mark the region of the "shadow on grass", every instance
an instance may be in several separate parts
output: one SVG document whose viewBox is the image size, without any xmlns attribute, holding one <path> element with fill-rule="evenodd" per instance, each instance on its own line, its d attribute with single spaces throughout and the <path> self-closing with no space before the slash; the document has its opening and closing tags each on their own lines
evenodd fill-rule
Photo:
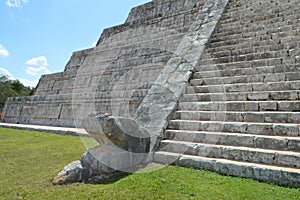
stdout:
<svg viewBox="0 0 300 200">
<path fill-rule="evenodd" d="M 97 176 L 92 177 L 82 183 L 89 184 L 94 184 L 92 185 L 101 184 L 112 184 L 122 179 L 123 179 L 132 174 L 133 173 L 120 172 L 118 172 L 116 173 L 110 177 L 108 178 L 104 178 L 103 180 L 103 177 Z"/>
</svg>

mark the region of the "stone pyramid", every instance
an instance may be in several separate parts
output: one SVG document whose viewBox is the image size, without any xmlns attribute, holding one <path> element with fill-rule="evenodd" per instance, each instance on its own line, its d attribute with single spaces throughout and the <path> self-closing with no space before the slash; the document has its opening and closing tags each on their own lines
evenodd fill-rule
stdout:
<svg viewBox="0 0 300 200">
<path fill-rule="evenodd" d="M 80 119 L 92 111 L 100 111 L 110 113 L 116 116 L 121 115 L 132 115 L 136 110 L 139 104 L 147 93 L 148 90 L 153 84 L 169 59 L 174 55 L 178 45 L 196 18 L 199 10 L 205 2 L 196 0 L 180 1 L 153 0 L 154 1 L 132 9 L 125 23 L 121 25 L 110 28 L 104 30 L 95 48 L 74 52 L 66 66 L 64 72 L 42 76 L 37 87 L 36 95 L 29 97 L 12 98 L 8 100 L 4 109 L 4 122 L 63 126 L 80 126 Z"/>
<path fill-rule="evenodd" d="M 172 164 L 214 171 L 224 174 L 244 177 L 296 187 L 300 186 L 300 31 L 300 0 L 281 1 L 277 0 L 260 1 L 250 0 L 156 0 L 132 9 L 126 22 L 122 25 L 107 29 L 102 34 L 95 48 L 73 53 L 64 72 L 41 77 L 35 96 L 29 97 L 9 98 L 4 109 L 4 121 L 14 123 L 27 123 L 62 126 L 81 126 L 82 119 L 89 113 L 93 111 L 110 113 L 111 115 L 137 118 L 141 125 L 150 129 L 161 120 L 162 122 L 153 129 L 158 139 L 158 148 L 153 157 L 154 161 L 167 164 Z M 174 95 L 169 98 L 167 90 Z"/>
</svg>

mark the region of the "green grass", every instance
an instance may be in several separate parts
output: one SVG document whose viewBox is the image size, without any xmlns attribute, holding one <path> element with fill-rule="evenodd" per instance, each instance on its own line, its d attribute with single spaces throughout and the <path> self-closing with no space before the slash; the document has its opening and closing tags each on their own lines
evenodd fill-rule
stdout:
<svg viewBox="0 0 300 200">
<path fill-rule="evenodd" d="M 47 199 L 51 200 L 56 199 L 143 199 L 200 199 L 209 200 L 213 199 L 217 200 L 224 199 L 258 199 L 283 200 L 300 199 L 300 189 L 294 189 L 276 186 L 248 179 L 224 176 L 209 172 L 177 167 L 167 167 L 157 171 L 141 174 L 134 174 L 126 176 L 112 183 L 95 185 L 78 183 L 69 185 L 59 186 L 52 186 L 51 181 L 54 177 L 66 164 L 80 158 L 85 149 L 79 138 L 38 132 L 0 128 L 0 199 Z"/>
</svg>

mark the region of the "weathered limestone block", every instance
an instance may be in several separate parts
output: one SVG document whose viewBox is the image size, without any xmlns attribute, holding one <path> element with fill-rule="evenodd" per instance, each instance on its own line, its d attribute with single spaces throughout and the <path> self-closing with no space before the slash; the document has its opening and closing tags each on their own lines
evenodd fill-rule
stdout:
<svg viewBox="0 0 300 200">
<path fill-rule="evenodd" d="M 82 155 L 82 159 L 73 162 L 64 167 L 64 169 L 56 176 L 52 182 L 55 186 L 56 185 L 68 184 L 77 182 L 96 183 L 103 180 L 108 179 L 112 177 L 118 173 L 118 169 L 116 169 L 109 167 L 103 163 L 104 159 L 100 160 L 99 156 L 105 157 L 107 161 L 112 155 L 103 154 L 104 147 L 99 146 L 88 150 Z M 119 159 L 121 157 L 112 157 L 115 159 Z"/>
<path fill-rule="evenodd" d="M 107 114 L 101 114 L 91 113 L 83 122 L 83 126 L 90 135 L 94 138 L 101 144 L 113 144 L 120 148 L 130 152 L 137 153 L 149 153 L 150 149 L 150 134 L 148 130 L 144 128 L 139 126 L 134 120 L 128 118 L 122 117 L 118 117 L 110 116 Z"/>
<path fill-rule="evenodd" d="M 285 110 L 294 111 L 300 111 L 300 103 L 298 102 L 278 102 L 278 110 L 281 111 L 287 111 Z"/>
<path fill-rule="evenodd" d="M 299 99 L 298 92 L 296 91 L 292 91 L 290 92 L 271 92 L 270 95 L 271 99 L 276 100 L 297 100 Z"/>
<path fill-rule="evenodd" d="M 165 155 L 165 154 L 161 152 L 162 153 L 155 153 L 153 157 L 154 162 L 157 162 L 158 161 L 163 164 L 169 165 L 173 164 L 177 165 L 179 164 L 178 162 L 180 158 L 181 157 L 177 154 L 173 154 L 173 155 L 169 153 L 167 154 L 169 155 Z"/>
<path fill-rule="evenodd" d="M 150 150 L 150 135 L 147 129 L 140 127 L 134 120 L 122 117 L 114 117 L 107 114 L 102 114 L 90 113 L 83 121 L 83 125 L 89 134 L 100 143 L 100 146 L 87 150 L 83 155 L 81 161 L 76 161 L 66 166 L 57 176 L 54 180 L 52 184 L 64 184 L 76 182 L 94 182 L 91 180 L 99 180 L 109 178 L 119 171 L 133 172 L 148 162 Z"/>
<path fill-rule="evenodd" d="M 248 122 L 263 122 L 264 120 L 263 114 L 259 113 L 244 113 L 243 116 L 244 116 L 244 120 Z"/>
<path fill-rule="evenodd" d="M 255 137 L 254 140 L 254 145 L 258 148 L 266 147 L 270 149 L 277 149 L 288 150 L 288 143 L 287 139 L 283 139 L 279 138 L 273 139 L 262 137 Z"/>
<path fill-rule="evenodd" d="M 93 49 L 94 48 L 89 48 L 91 49 L 87 49 L 80 51 L 73 52 L 73 53 L 69 61 L 66 66 L 66 70 L 68 70 L 75 67 L 79 67 L 84 61 L 86 57 Z"/>
<path fill-rule="evenodd" d="M 244 105 L 244 109 L 247 110 L 254 111 L 258 111 L 259 108 L 258 103 L 249 102 L 245 102 Z"/>
<path fill-rule="evenodd" d="M 253 146 L 253 137 L 249 137 L 248 135 L 241 134 L 237 136 L 233 135 L 227 135 L 225 139 L 220 140 L 221 145 L 222 143 L 225 144 L 223 143 L 227 144 L 230 144 L 234 146 L 242 146 L 240 145 L 247 146 Z"/>
<path fill-rule="evenodd" d="M 273 125 L 269 124 L 264 125 L 258 124 L 249 124 L 247 129 L 247 133 L 252 134 L 256 134 L 269 135 L 273 135 Z"/>
<path fill-rule="evenodd" d="M 276 111 L 278 109 L 277 106 L 277 102 L 261 102 L 260 104 L 259 102 L 259 107 L 261 111 Z"/>
<path fill-rule="evenodd" d="M 64 167 L 64 169 L 56 176 L 52 182 L 53 184 L 57 185 L 72 183 L 77 182 L 81 182 L 82 180 L 82 175 L 83 169 L 80 161 L 78 160 L 71 163 Z"/>
<path fill-rule="evenodd" d="M 99 175 L 104 174 L 111 174 L 117 171 L 117 170 L 110 167 L 109 167 L 102 162 L 101 161 L 101 157 L 102 157 L 104 161 L 104 156 L 108 156 L 104 154 L 110 149 L 108 145 L 104 145 L 102 146 L 98 146 L 87 150 L 82 156 L 81 163 L 83 170 L 83 179 L 86 179 L 90 177 Z"/>
<path fill-rule="evenodd" d="M 264 80 L 264 82 L 272 82 L 285 81 L 285 74 L 267 74 Z"/>
<path fill-rule="evenodd" d="M 203 159 L 200 157 L 182 156 L 179 160 L 179 165 L 181 166 L 193 168 L 197 169 L 201 169 L 205 170 L 214 171 L 215 162 L 217 162 L 213 159 Z M 166 155 L 165 157 L 167 157 Z"/>
<path fill-rule="evenodd" d="M 214 171 L 222 174 L 235 176 L 244 177 L 248 178 L 253 177 L 253 170 L 252 166 L 248 165 L 240 165 L 240 163 L 228 162 L 225 161 L 227 160 L 220 160 L 215 163 L 213 170 Z"/>
<path fill-rule="evenodd" d="M 296 138 L 288 140 L 288 146 L 289 150 L 294 151 L 298 151 L 299 153 L 300 149 L 300 139 Z"/>
<path fill-rule="evenodd" d="M 264 168 L 263 166 L 253 166 L 253 176 L 255 179 L 273 183 L 275 182 L 279 183 L 283 181 L 281 180 L 283 176 L 282 175 L 282 171 L 275 168 L 273 169 Z"/>
<path fill-rule="evenodd" d="M 287 122 L 289 118 L 289 114 L 285 113 L 278 113 L 275 115 L 272 113 L 265 113 L 264 116 L 264 122 L 271 123 L 277 123 L 275 122 L 281 123 L 285 123 Z M 261 122 L 263 122 L 262 120 Z"/>
<path fill-rule="evenodd" d="M 265 93 L 249 93 L 247 96 L 249 100 L 268 100 L 269 98 L 269 93 L 267 92 Z"/>
<path fill-rule="evenodd" d="M 227 132 L 236 132 L 245 133 L 247 129 L 247 125 L 245 124 L 237 124 L 231 123 L 233 124 L 229 123 L 225 123 L 223 127 L 222 131 Z"/>
<path fill-rule="evenodd" d="M 285 125 L 275 125 L 274 128 L 274 135 L 278 135 L 295 136 L 299 136 L 300 132 L 300 127 L 296 125 L 291 125 L 287 124 Z"/>
</svg>

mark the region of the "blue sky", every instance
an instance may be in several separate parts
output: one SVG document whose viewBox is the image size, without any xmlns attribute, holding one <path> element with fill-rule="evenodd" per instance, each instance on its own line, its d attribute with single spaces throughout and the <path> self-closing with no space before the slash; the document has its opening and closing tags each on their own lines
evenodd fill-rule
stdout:
<svg viewBox="0 0 300 200">
<path fill-rule="evenodd" d="M 89 48 L 98 40 L 103 29 L 109 27 L 123 23 L 127 17 L 131 8 L 150 1 L 151 0 L 0 0 L 0 75 L 6 75 L 11 79 L 18 79 L 24 84 L 28 86 L 35 86 L 39 78 L 42 74 L 59 72 L 63 70 L 73 51 Z"/>
</svg>

